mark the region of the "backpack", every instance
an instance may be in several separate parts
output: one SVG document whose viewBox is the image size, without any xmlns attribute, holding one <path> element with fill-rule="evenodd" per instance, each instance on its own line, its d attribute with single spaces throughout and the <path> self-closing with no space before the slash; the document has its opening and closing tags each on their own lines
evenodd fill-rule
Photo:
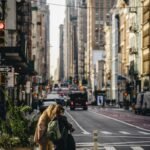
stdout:
<svg viewBox="0 0 150 150">
<path fill-rule="evenodd" d="M 62 135 L 60 131 L 58 119 L 56 118 L 52 119 L 48 124 L 47 131 L 47 137 L 53 142 L 55 142 L 61 139 Z"/>
<path fill-rule="evenodd" d="M 75 150 L 76 148 L 76 146 L 74 138 L 72 135 L 73 134 L 68 134 L 67 143 L 67 149 L 70 150 Z"/>
</svg>

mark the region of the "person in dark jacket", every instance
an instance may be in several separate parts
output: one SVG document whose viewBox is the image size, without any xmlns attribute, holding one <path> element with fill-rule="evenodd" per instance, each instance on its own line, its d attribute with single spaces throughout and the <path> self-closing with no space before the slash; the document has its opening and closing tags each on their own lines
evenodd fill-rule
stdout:
<svg viewBox="0 0 150 150">
<path fill-rule="evenodd" d="M 72 144 L 73 142 L 72 147 L 74 144 L 74 148 L 72 148 L 70 149 L 69 143 L 68 142 L 70 139 L 69 140 L 70 134 L 67 133 L 75 131 L 74 130 L 74 129 L 71 123 L 68 122 L 67 118 L 64 114 L 64 109 L 61 105 L 57 105 L 54 110 L 53 112 L 56 114 L 56 119 L 58 119 L 60 131 L 62 135 L 62 138 L 59 140 L 55 142 L 54 141 L 55 149 L 55 150 L 75 150 L 75 142 L 76 141 L 72 141 Z M 71 138 L 74 140 L 73 137 Z"/>
</svg>

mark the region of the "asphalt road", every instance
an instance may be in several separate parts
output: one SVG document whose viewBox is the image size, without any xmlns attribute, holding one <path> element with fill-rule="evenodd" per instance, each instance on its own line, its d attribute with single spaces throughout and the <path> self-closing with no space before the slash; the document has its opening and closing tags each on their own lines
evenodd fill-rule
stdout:
<svg viewBox="0 0 150 150">
<path fill-rule="evenodd" d="M 119 117 L 113 117 L 116 111 L 110 111 L 108 116 L 108 113 L 103 113 L 103 111 L 99 111 L 98 109 L 89 108 L 89 110 L 88 111 L 84 111 L 80 109 L 74 111 L 70 111 L 68 108 L 66 111 L 66 115 L 68 119 L 73 125 L 75 129 L 75 131 L 73 135 L 75 139 L 77 147 L 77 149 L 88 150 L 92 150 L 94 147 L 94 143 L 96 148 L 97 147 L 99 148 L 97 149 L 116 150 L 131 150 L 129 149 L 138 150 L 150 150 L 150 130 L 146 129 L 145 129 L 134 124 L 136 116 L 132 114 L 128 114 L 128 120 L 131 122 L 127 122 L 122 114 L 126 113 L 122 111 L 118 112 Z M 97 142 L 94 142 L 94 132 L 97 132 Z M 131 115 L 130 120 L 129 118 Z"/>
</svg>

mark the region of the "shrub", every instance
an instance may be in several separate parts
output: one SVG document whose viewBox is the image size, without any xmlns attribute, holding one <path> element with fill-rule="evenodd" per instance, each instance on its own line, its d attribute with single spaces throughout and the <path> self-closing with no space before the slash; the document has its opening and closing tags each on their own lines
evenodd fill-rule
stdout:
<svg viewBox="0 0 150 150">
<path fill-rule="evenodd" d="M 31 111 L 31 108 L 28 106 L 14 106 L 9 104 L 6 115 L 6 120 L 0 120 L 0 129 L 1 133 L 0 140 L 0 148 L 9 149 L 10 149 L 13 147 L 20 146 L 24 147 L 26 146 L 30 146 L 34 144 L 32 139 L 33 139 L 34 130 L 36 126 L 37 121 L 33 118 L 27 117 L 27 113 Z"/>
</svg>

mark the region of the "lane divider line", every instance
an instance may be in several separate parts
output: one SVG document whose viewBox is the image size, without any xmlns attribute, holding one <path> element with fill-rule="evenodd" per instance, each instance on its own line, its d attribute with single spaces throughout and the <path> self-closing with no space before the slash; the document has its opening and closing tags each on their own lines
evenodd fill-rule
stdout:
<svg viewBox="0 0 150 150">
<path fill-rule="evenodd" d="M 73 116 L 66 111 L 67 114 L 75 123 L 82 131 L 83 134 L 87 135 L 91 134 L 91 133 L 87 131 L 85 129 L 84 130 L 82 126 L 81 128 L 81 126 L 73 117 Z"/>
</svg>

